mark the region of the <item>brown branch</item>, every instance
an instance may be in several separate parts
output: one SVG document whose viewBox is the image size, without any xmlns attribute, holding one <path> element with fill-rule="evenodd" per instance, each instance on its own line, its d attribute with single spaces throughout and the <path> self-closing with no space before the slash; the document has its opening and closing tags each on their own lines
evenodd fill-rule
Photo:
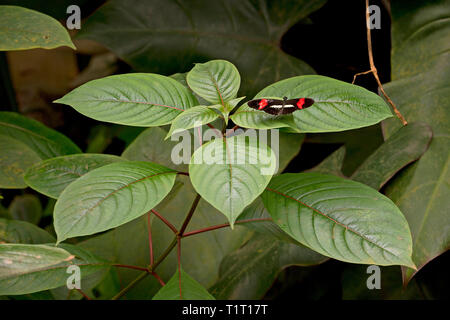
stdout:
<svg viewBox="0 0 450 320">
<path fill-rule="evenodd" d="M 370 66 L 370 70 L 362 72 L 355 74 L 352 83 L 352 85 L 355 81 L 357 76 L 365 74 L 372 73 L 376 81 L 381 92 L 393 109 L 397 117 L 402 121 L 403 125 L 407 125 L 407 121 L 396 107 L 394 103 L 386 93 L 383 87 L 379 78 L 377 70 L 375 66 L 373 56 L 371 36 L 370 20 L 369 9 L 368 11 L 369 4 L 369 0 L 366 0 L 366 29 L 367 33 L 368 53 Z"/>
</svg>

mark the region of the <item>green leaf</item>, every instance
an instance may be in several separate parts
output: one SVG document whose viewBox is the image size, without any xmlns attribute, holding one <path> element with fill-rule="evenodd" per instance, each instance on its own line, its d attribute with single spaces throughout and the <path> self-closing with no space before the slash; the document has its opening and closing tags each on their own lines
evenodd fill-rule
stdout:
<svg viewBox="0 0 450 320">
<path fill-rule="evenodd" d="M 219 117 L 219 114 L 206 106 L 196 106 L 189 109 L 177 116 L 173 121 L 169 131 L 164 139 L 168 139 L 174 133 L 207 124 L 213 121 Z"/>
<path fill-rule="evenodd" d="M 97 258 L 87 251 L 74 245 L 62 244 L 60 248 L 52 246 L 44 245 L 8 244 L 2 244 L 0 247 L 0 295 L 13 295 L 26 294 L 55 288 L 65 285 L 70 275 L 67 271 L 69 266 L 75 265 L 80 267 L 81 285 L 83 289 L 85 278 L 96 273 L 106 272 L 110 269 L 110 264 Z M 4 260 L 13 263 L 7 264 L 4 269 Z M 13 270 L 11 266 L 15 266 Z"/>
<path fill-rule="evenodd" d="M 125 2 L 118 0 L 108 2 L 87 19 L 80 31 L 80 37 L 96 40 L 112 50 L 136 70 L 166 74 L 171 74 L 189 70 L 193 63 L 203 62 L 212 59 L 224 59 L 236 65 L 242 76 L 242 89 L 243 95 L 253 96 L 260 89 L 280 79 L 296 75 L 314 73 L 311 67 L 302 61 L 284 53 L 279 46 L 281 38 L 291 26 L 325 4 L 326 0 L 276 1 L 262 1 L 240 0 L 216 1 L 200 0 L 186 5 L 174 0 L 160 2 L 155 0 L 143 1 L 134 0 Z"/>
<path fill-rule="evenodd" d="M 187 164 L 190 158 L 191 153 L 188 154 L 186 163 L 174 163 L 172 156 L 172 152 L 175 152 L 177 145 L 181 146 L 179 142 L 164 139 L 167 134 L 167 131 L 159 127 L 155 127 L 153 128 L 149 128 L 142 132 L 125 150 L 122 155 L 123 158 L 136 161 L 144 161 L 158 163 L 175 170 L 182 171 L 187 171 L 188 167 Z M 187 142 L 190 147 L 192 142 Z"/>
<path fill-rule="evenodd" d="M 132 73 L 132 74 L 115 75 L 91 81 L 73 90 L 55 102 L 69 105 L 84 115 L 97 120 L 133 126 L 158 126 L 171 123 L 173 119 L 185 110 L 198 104 L 194 95 L 186 88 L 175 80 L 171 78 L 155 74 Z"/>
<path fill-rule="evenodd" d="M 448 181 L 450 181 L 450 128 L 448 124 L 450 120 L 450 85 L 450 63 L 448 57 L 449 45 L 448 36 L 450 29 L 448 18 L 450 10 L 447 0 L 421 2 L 392 2 L 392 82 L 385 86 L 386 91 L 409 122 L 425 122 L 432 128 L 433 138 L 427 151 L 418 161 L 401 172 L 386 188 L 386 193 L 399 207 L 405 215 L 410 225 L 413 238 L 413 260 L 419 269 L 433 259 L 449 249 L 450 239 L 450 216 L 447 211 L 450 206 L 450 190 Z M 398 121 L 385 121 L 383 128 L 386 136 L 390 137 L 402 124 Z M 409 269 L 404 271 L 404 282 L 408 282 L 416 271 Z"/>
<path fill-rule="evenodd" d="M 68 238 L 83 235 L 89 235 L 116 227 L 134 219 L 144 214 L 157 205 L 172 190 L 177 172 L 162 166 L 151 163 L 135 161 L 113 163 L 96 169 L 86 174 L 69 185 L 61 194 L 55 206 L 54 217 L 54 225 L 58 240 L 58 243 Z"/>
<path fill-rule="evenodd" d="M 192 91 L 190 87 L 188 86 L 186 78 L 188 73 L 189 72 L 184 72 L 186 73 L 176 73 L 169 76 L 171 78 L 175 80 L 181 84 L 186 88 L 191 91 Z M 209 102 L 198 95 L 194 92 L 193 92 L 200 106 L 201 105 L 209 105 Z"/>
<path fill-rule="evenodd" d="M 268 86 L 258 93 L 255 98 L 270 97 L 281 97 L 285 96 L 290 98 L 307 97 L 314 99 L 315 103 L 307 109 L 295 112 L 288 116 L 274 117 L 273 121 L 265 112 L 252 109 L 248 107 L 238 109 L 236 114 L 241 114 L 240 118 L 236 119 L 232 117 L 233 121 L 239 121 L 238 125 L 245 127 L 258 128 L 266 128 L 270 125 L 274 127 L 281 127 L 292 126 L 292 118 L 296 129 L 297 128 L 302 132 L 331 132 L 349 130 L 372 125 L 392 116 L 390 109 L 381 97 L 361 87 L 323 76 L 311 75 L 307 76 L 299 76 L 283 80 Z"/>
<path fill-rule="evenodd" d="M 69 138 L 54 130 L 49 128 L 37 121 L 13 112 L 0 112 L 0 134 L 9 136 L 25 144 L 37 154 L 41 159 L 45 159 L 63 155 L 81 153 L 81 151 Z"/>
<path fill-rule="evenodd" d="M 215 104 L 220 104 L 224 106 L 226 101 L 236 98 L 240 85 L 241 80 L 237 68 L 230 62 L 223 60 L 213 60 L 206 63 L 200 64 L 196 64 L 192 70 L 187 74 L 186 81 L 190 88 L 197 94 L 209 102 Z"/>
<path fill-rule="evenodd" d="M 427 149 L 432 137 L 432 131 L 425 123 L 411 123 L 406 126 L 401 128 L 387 139 L 354 173 L 351 178 L 356 181 L 364 183 L 372 187 L 377 190 L 381 189 L 386 182 L 394 176 L 394 174 L 410 163 L 418 159 Z"/>
<path fill-rule="evenodd" d="M 153 300 L 214 300 L 216 299 L 200 284 L 194 279 L 181 269 L 181 276 L 178 270 L 168 282 L 157 293 L 153 298 Z M 180 295 L 180 282 L 181 284 L 181 298 Z"/>
<path fill-rule="evenodd" d="M 39 162 L 41 159 L 34 151 L 25 144 L 17 140 L 4 135 L 0 134 L 0 150 L 3 150 L 0 154 L 0 188 L 5 188 L 9 189 L 16 188 L 27 188 L 23 178 L 25 171 L 35 163 Z"/>
<path fill-rule="evenodd" d="M 283 174 L 272 179 L 262 197 L 265 206 L 274 220 L 286 233 L 299 242 L 324 255 L 343 261 L 355 263 L 387 265 L 403 265 L 415 268 L 411 259 L 412 243 L 410 232 L 406 220 L 398 208 L 386 197 L 369 187 L 357 182 L 334 176 L 315 173 L 301 173 L 299 174 Z"/>
<path fill-rule="evenodd" d="M 243 226 L 264 235 L 268 238 L 272 237 L 278 240 L 284 241 L 289 243 L 293 243 L 298 245 L 299 243 L 291 237 L 285 232 L 274 222 L 270 215 L 267 211 L 261 198 L 262 197 L 258 197 L 252 204 L 245 208 L 245 209 L 236 221 L 236 223 L 242 223 L 242 227 Z M 252 222 L 250 221 L 255 220 Z"/>
<path fill-rule="evenodd" d="M 51 243 L 56 241 L 49 233 L 42 229 L 30 223 L 23 221 L 19 221 L 0 218 L 0 243 L 11 243 L 34 244 L 38 244 Z"/>
<path fill-rule="evenodd" d="M 21 195 L 15 196 L 8 209 L 13 219 L 26 221 L 37 225 L 42 217 L 43 212 L 41 203 L 38 197 L 34 195 L 30 194 Z"/>
<path fill-rule="evenodd" d="M 73 49 L 76 49 L 70 38 L 69 34 L 63 26 L 56 19 L 36 11 L 16 6 L 0 6 L 0 15 L 2 18 L 0 22 L 0 51 L 24 50 L 36 48 L 41 48 L 50 49 L 62 46 L 67 46 Z"/>
<path fill-rule="evenodd" d="M 245 207 L 251 203 L 262 192 L 269 182 L 276 169 L 276 158 L 274 152 L 267 146 L 257 141 L 256 137 L 247 137 L 243 135 L 226 138 L 215 139 L 205 144 L 194 152 L 189 167 L 190 179 L 195 189 L 202 197 L 225 215 L 229 220 L 232 228 L 236 219 L 242 212 Z"/>
<path fill-rule="evenodd" d="M 37 191 L 52 198 L 57 199 L 63 190 L 72 182 L 92 170 L 108 164 L 125 160 L 125 159 L 116 156 L 103 154 L 76 154 L 73 155 L 57 157 L 40 162 L 28 169 L 24 177 L 26 184 Z"/>
<path fill-rule="evenodd" d="M 38 270 L 59 264 L 64 261 L 69 261 L 74 259 L 75 257 L 65 250 L 58 248 L 45 245 L 17 244 L 0 244 L 0 281 L 4 281 L 25 274 L 34 272 Z"/>
<path fill-rule="evenodd" d="M 310 266 L 319 264 L 325 262 L 328 258 L 321 255 L 303 246 L 287 243 L 275 240 L 262 234 L 257 234 L 241 248 L 226 256 L 223 261 L 220 267 L 220 278 L 209 290 L 217 299 L 244 300 L 262 299 L 263 296 L 273 283 L 281 270 L 291 265 L 302 266 Z"/>
<path fill-rule="evenodd" d="M 212 108 L 218 110 L 223 115 L 225 122 L 226 126 L 228 123 L 229 117 L 229 113 L 238 105 L 240 101 L 244 99 L 246 97 L 241 97 L 226 101 L 222 104 L 218 104 L 209 106 L 207 107 Z"/>
<path fill-rule="evenodd" d="M 210 286 L 217 280 L 220 263 L 225 255 L 240 247 L 247 240 L 251 233 L 244 227 L 237 225 L 233 230 L 225 228 L 184 238 L 182 244 L 182 261 L 184 270 L 206 288 Z M 144 216 L 115 229 L 89 239 L 80 244 L 80 245 L 106 260 L 124 264 L 144 266 L 149 264 L 148 229 L 147 216 Z M 173 191 L 155 208 L 159 213 L 168 219 L 175 227 L 180 228 L 196 195 L 188 176 L 177 176 L 177 182 L 183 183 L 183 187 Z M 223 214 L 201 199 L 188 227 L 187 232 L 210 226 L 222 224 L 227 222 Z M 154 214 L 150 215 L 153 243 L 153 250 L 156 257 L 162 254 L 173 239 L 174 233 L 161 221 Z M 127 299 L 151 299 L 161 287 L 154 277 L 146 277 L 142 282 L 128 292 L 126 296 Z M 168 281 L 176 271 L 177 267 L 176 249 L 167 258 L 156 270 L 164 281 Z M 120 274 L 122 285 L 126 286 L 138 276 L 139 272 L 135 270 L 121 269 Z"/>
</svg>

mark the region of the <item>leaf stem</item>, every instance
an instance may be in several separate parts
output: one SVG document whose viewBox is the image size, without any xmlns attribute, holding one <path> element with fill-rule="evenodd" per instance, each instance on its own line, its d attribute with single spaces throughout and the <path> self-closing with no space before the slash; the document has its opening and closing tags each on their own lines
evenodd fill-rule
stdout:
<svg viewBox="0 0 450 320">
<path fill-rule="evenodd" d="M 167 225 L 176 235 L 178 232 L 178 230 L 166 219 L 155 210 L 153 209 L 152 208 L 151 212 Z M 151 264 L 153 264 L 152 262 Z"/>
<path fill-rule="evenodd" d="M 396 107 L 394 103 L 386 93 L 383 87 L 379 78 L 377 70 L 375 66 L 373 56 L 371 36 L 370 20 L 369 9 L 368 11 L 369 4 L 369 0 L 366 0 L 366 25 L 367 37 L 368 51 L 370 67 L 370 70 L 362 72 L 355 74 L 352 83 L 352 85 L 355 81 L 357 76 L 365 74 L 372 73 L 376 81 L 381 92 L 388 102 L 392 107 L 397 117 L 402 121 L 403 125 L 407 125 L 408 124 L 406 120 L 400 112 Z"/>
<path fill-rule="evenodd" d="M 150 220 L 151 216 L 151 212 L 154 210 L 151 210 L 151 211 L 147 213 L 147 217 L 148 235 L 149 248 L 150 264 L 152 265 L 154 261 L 153 246 L 151 228 L 151 222 Z"/>
<path fill-rule="evenodd" d="M 183 237 L 185 237 L 205 232 L 215 230 L 226 227 L 231 226 L 229 225 L 231 224 L 227 223 L 226 224 L 222 224 L 208 227 L 196 230 L 190 232 L 184 233 Z M 273 221 L 272 218 L 259 218 L 257 219 L 250 219 L 246 220 L 236 221 L 235 224 L 240 224 L 254 222 Z"/>
<path fill-rule="evenodd" d="M 164 282 L 156 272 L 151 272 L 151 273 L 158 281 L 161 285 L 161 286 L 165 286 L 165 283 Z"/>
<path fill-rule="evenodd" d="M 197 194 L 185 219 L 182 225 L 182 226 L 172 241 L 166 249 L 156 261 L 153 265 L 149 266 L 149 271 L 152 272 L 159 266 L 170 253 L 172 250 L 177 244 L 178 238 L 181 238 L 194 213 L 201 198 L 202 197 L 198 194 Z"/>
<path fill-rule="evenodd" d="M 84 298 L 88 300 L 92 300 L 89 296 L 80 289 L 76 289 Z"/>
<path fill-rule="evenodd" d="M 184 232 L 186 229 L 194 213 L 201 198 L 201 197 L 197 192 L 197 194 L 186 217 L 178 233 L 178 235 L 182 237 Z"/>
<path fill-rule="evenodd" d="M 123 289 L 117 294 L 111 299 L 113 300 L 117 300 L 119 299 L 125 294 L 133 287 L 142 280 L 149 274 L 148 269 L 146 272 L 141 274 L 131 282 Z"/>
<path fill-rule="evenodd" d="M 115 264 L 112 265 L 112 266 L 125 268 L 148 272 L 148 269 L 144 267 L 135 266 L 131 265 Z"/>
</svg>

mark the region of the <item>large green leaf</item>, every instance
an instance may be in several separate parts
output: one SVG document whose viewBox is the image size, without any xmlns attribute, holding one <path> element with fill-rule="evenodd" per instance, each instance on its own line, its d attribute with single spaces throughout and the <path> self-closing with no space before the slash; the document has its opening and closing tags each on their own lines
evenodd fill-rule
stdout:
<svg viewBox="0 0 450 320">
<path fill-rule="evenodd" d="M 283 174 L 272 179 L 267 189 L 262 195 L 265 206 L 276 223 L 295 240 L 324 255 L 347 262 L 368 264 L 391 265 L 397 264 L 414 267 L 411 257 L 412 245 L 411 235 L 406 220 L 398 208 L 386 197 L 369 187 L 357 182 L 334 176 L 315 173 L 302 173 L 298 174 Z"/>
<path fill-rule="evenodd" d="M 0 218 L 0 243 L 11 243 L 34 244 L 38 244 L 51 243 L 56 241 L 49 233 L 42 229 L 30 223 L 23 221 L 19 221 Z"/>
<path fill-rule="evenodd" d="M 224 106 L 225 102 L 235 98 L 239 89 L 241 79 L 238 71 L 232 63 L 224 60 L 214 60 L 201 64 L 196 64 L 192 70 L 187 74 L 186 81 L 190 88 L 197 94 L 212 104 L 220 104 Z"/>
<path fill-rule="evenodd" d="M 319 264 L 329 259 L 305 247 L 275 240 L 262 234 L 259 234 L 254 237 L 241 248 L 226 256 L 223 261 L 220 267 L 220 279 L 210 288 L 210 292 L 218 299 L 261 299 L 266 291 L 268 290 L 281 270 L 291 265 L 302 266 L 309 266 Z"/>
<path fill-rule="evenodd" d="M 38 197 L 34 195 L 30 194 L 21 195 L 15 196 L 8 209 L 13 219 L 26 221 L 37 225 L 42 217 L 43 211 L 41 203 Z"/>
<path fill-rule="evenodd" d="M 83 279 L 96 273 L 105 272 L 109 270 L 110 264 L 97 258 L 82 248 L 73 245 L 63 244 L 58 248 L 53 246 L 43 245 L 9 244 L 0 244 L 0 295 L 11 295 L 26 294 L 55 288 L 65 285 L 70 275 L 67 271 L 69 266 L 76 265 L 80 267 L 81 284 L 82 288 L 84 284 Z M 7 261 L 6 266 L 4 261 Z"/>
<path fill-rule="evenodd" d="M 47 127 L 38 121 L 34 120 L 13 112 L 0 112 L 0 134 L 9 136 L 25 144 L 37 154 L 41 159 L 45 159 L 68 154 L 81 153 L 81 150 L 69 139 L 60 133 Z"/>
<path fill-rule="evenodd" d="M 70 92 L 54 102 L 70 105 L 79 112 L 91 118 L 102 121 L 133 126 L 157 126 L 171 123 L 174 118 L 185 110 L 198 104 L 194 94 L 175 80 L 171 78 L 156 74 L 131 73 L 131 74 L 115 75 L 88 82 Z"/>
<path fill-rule="evenodd" d="M 86 174 L 69 185 L 61 194 L 55 206 L 54 217 L 55 230 L 58 237 L 58 243 L 68 238 L 83 235 L 88 235 L 113 228 L 139 217 L 157 205 L 171 190 L 175 181 L 176 171 L 153 163 L 134 161 L 113 163 L 96 169 Z"/>
<path fill-rule="evenodd" d="M 269 124 L 274 127 L 284 127 L 288 125 L 293 126 L 303 132 L 333 132 L 354 129 L 372 125 L 392 116 L 390 109 L 381 97 L 361 87 L 323 76 L 313 75 L 299 76 L 283 80 L 270 85 L 259 92 L 255 98 L 270 97 L 280 98 L 284 96 L 289 98 L 306 97 L 314 99 L 314 104 L 307 109 L 294 112 L 290 115 L 278 117 L 269 117 L 265 112 L 252 109 L 246 105 L 239 108 L 231 118 L 235 122 L 242 127 L 261 128 L 267 128 Z"/>
<path fill-rule="evenodd" d="M 59 264 L 65 261 L 69 261 L 74 259 L 73 255 L 63 249 L 45 245 L 17 244 L 0 244 L 0 281 L 4 281 L 7 279 L 15 278 L 21 275 L 34 272 L 38 270 Z"/>
<path fill-rule="evenodd" d="M 386 91 L 409 122 L 424 121 L 433 129 L 433 139 L 426 153 L 415 163 L 402 172 L 386 189 L 386 193 L 399 207 L 405 215 L 410 225 L 413 238 L 413 259 L 419 269 L 434 258 L 450 248 L 450 216 L 447 211 L 450 206 L 450 173 L 449 169 L 450 157 L 450 126 L 448 125 L 450 117 L 450 85 L 449 39 L 450 25 L 448 17 L 450 13 L 450 4 L 449 0 L 425 1 L 392 1 L 392 77 L 394 81 L 386 85 Z M 387 121 L 384 127 L 385 135 L 390 137 L 401 124 L 397 121 Z M 415 271 L 409 268 L 403 275 L 406 282 L 414 275 Z"/>
<path fill-rule="evenodd" d="M 176 132 L 198 127 L 211 122 L 218 118 L 219 114 L 206 106 L 196 106 L 189 109 L 179 115 L 174 119 L 172 123 L 169 131 L 167 134 L 166 139 Z"/>
<path fill-rule="evenodd" d="M 215 300 L 215 298 L 200 284 L 194 279 L 181 269 L 181 277 L 178 269 L 171 279 L 159 290 L 153 298 L 153 300 Z"/>
<path fill-rule="evenodd" d="M 0 15 L 2 18 L 0 21 L 0 51 L 25 50 L 27 49 L 40 48 L 50 49 L 62 46 L 67 46 L 73 49 L 76 49 L 70 38 L 69 34 L 61 24 L 61 23 L 51 17 L 36 11 L 16 6 L 0 6 Z"/>
<path fill-rule="evenodd" d="M 205 144 L 194 152 L 189 167 L 189 172 L 192 184 L 196 190 L 202 197 L 225 215 L 233 226 L 234 222 L 246 206 L 250 204 L 262 192 L 269 182 L 276 169 L 276 157 L 273 151 L 254 137 L 248 138 L 244 134 L 227 138 L 218 138 Z"/>
<path fill-rule="evenodd" d="M 101 154 L 77 154 L 75 155 L 63 156 L 45 160 L 36 164 L 27 170 L 24 178 L 27 185 L 43 194 L 55 199 L 57 199 L 63 190 L 72 182 L 92 170 L 111 163 L 125 160 L 123 158 L 111 155 Z"/>
<path fill-rule="evenodd" d="M 0 150 L 3 150 L 0 154 L 0 188 L 25 188 L 26 184 L 23 178 L 25 171 L 35 163 L 39 162 L 41 160 L 37 153 L 36 153 L 24 143 L 5 135 L 0 134 Z"/>
<path fill-rule="evenodd" d="M 205 287 L 209 287 L 217 280 L 220 263 L 223 257 L 230 252 L 238 248 L 249 237 L 249 230 L 237 225 L 233 230 L 226 228 L 187 237 L 182 239 L 182 261 L 184 270 Z M 134 265 L 145 266 L 149 264 L 148 228 L 147 217 L 142 217 L 113 230 L 85 241 L 81 245 L 104 259 L 118 263 Z M 195 191 L 190 183 L 189 178 L 185 176 L 178 176 L 177 180 L 185 185 L 178 190 L 173 190 L 155 209 L 178 228 L 181 226 L 196 195 Z M 189 225 L 187 231 L 195 230 L 209 226 L 222 224 L 226 222 L 226 218 L 204 200 L 201 199 Z M 174 233 L 155 216 L 151 215 L 153 246 L 155 258 L 162 254 L 174 237 Z M 126 294 L 126 299 L 150 299 L 160 288 L 160 284 L 151 276 L 145 279 Z M 176 271 L 177 261 L 175 249 L 156 270 L 163 280 L 168 281 Z M 126 285 L 135 279 L 140 273 L 134 270 L 120 269 L 121 284 Z"/>
<path fill-rule="evenodd" d="M 400 128 L 397 132 L 392 135 L 367 159 L 363 163 L 351 176 L 352 180 L 358 181 L 366 184 L 378 190 L 401 169 L 410 163 L 418 159 L 426 150 L 431 140 L 432 134 L 430 127 L 423 123 L 411 123 L 404 127 Z"/>
<path fill-rule="evenodd" d="M 236 65 L 242 76 L 242 91 L 244 95 L 252 96 L 264 86 L 286 77 L 302 74 L 311 74 L 315 72 L 304 62 L 286 54 L 279 47 L 281 37 L 291 26 L 321 7 L 327 1 L 323 0 L 279 1 L 262 1 L 240 0 L 216 1 L 200 0 L 187 4 L 172 0 L 163 1 L 155 0 L 137 0 L 127 1 L 113 0 L 104 5 L 83 24 L 80 36 L 98 41 L 113 51 L 137 70 L 142 71 L 169 74 L 188 71 L 192 67 L 192 63 L 204 62 L 213 59 L 225 59 Z"/>
</svg>

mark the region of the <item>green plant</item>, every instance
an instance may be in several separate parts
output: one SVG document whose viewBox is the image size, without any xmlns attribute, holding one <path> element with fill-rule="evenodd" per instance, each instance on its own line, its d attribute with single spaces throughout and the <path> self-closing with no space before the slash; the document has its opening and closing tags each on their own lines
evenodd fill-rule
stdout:
<svg viewBox="0 0 450 320">
<path fill-rule="evenodd" d="M 230 63 L 223 60 L 215 60 L 197 65 L 186 75 L 186 82 L 178 82 L 181 76 L 169 77 L 153 74 L 129 74 L 112 76 L 86 83 L 56 101 L 71 106 L 88 117 L 98 120 L 133 126 L 159 127 L 172 124 L 170 130 L 159 138 L 160 157 L 167 156 L 162 163 L 135 161 L 131 144 L 122 157 L 96 154 L 59 155 L 80 152 L 68 141 L 60 138 L 59 148 L 64 150 L 58 154 L 39 153 L 36 157 L 47 158 L 28 169 L 24 176 L 18 174 L 10 185 L 26 185 L 47 196 L 57 199 L 53 213 L 57 245 L 70 238 L 87 236 L 121 226 L 144 215 L 162 221 L 173 233 L 173 239 L 155 260 L 153 245 L 161 246 L 150 239 L 150 259 L 146 265 L 124 267 L 142 270 L 142 274 L 113 298 L 119 298 L 145 276 L 152 275 L 161 283 L 160 268 L 172 249 L 177 248 L 177 262 L 179 271 L 182 264 L 181 252 L 185 238 L 228 226 L 241 225 L 278 231 L 272 233 L 275 238 L 299 246 L 305 246 L 317 252 L 315 261 L 323 261 L 323 256 L 354 263 L 415 267 L 411 259 L 412 243 L 407 221 L 393 202 L 375 190 L 355 181 L 329 174 L 317 173 L 276 174 L 276 153 L 259 138 L 253 139 L 236 127 L 226 131 L 231 121 L 243 128 L 288 130 L 292 132 L 322 132 L 348 130 L 370 125 L 392 116 L 390 109 L 380 97 L 360 87 L 322 76 L 299 76 L 275 83 L 262 90 L 256 97 L 311 97 L 316 101 L 313 107 L 286 116 L 274 116 L 249 108 L 245 103 L 236 107 L 243 98 L 237 98 L 240 82 L 239 71 Z M 71 247 L 58 249 L 67 255 L 45 263 L 59 268 L 26 268 L 31 263 L 13 255 L 11 247 L 1 246 L 2 261 L 11 260 L 11 266 L 3 263 L 6 272 L 0 281 L 3 294 L 23 294 L 52 288 L 64 284 L 59 282 L 47 283 L 41 279 L 69 264 L 78 257 Z M 200 137 L 199 145 L 191 157 L 187 173 L 174 165 L 172 149 L 176 147 L 167 138 L 180 132 L 189 132 L 198 138 L 195 130 L 205 125 L 217 136 L 209 142 Z M 16 139 L 25 144 L 34 132 L 25 130 L 38 124 L 15 114 L 3 113 L 3 133 L 10 139 Z M 186 187 L 196 194 L 181 224 L 173 222 L 170 210 L 154 209 L 176 193 L 187 193 Z M 221 212 L 228 219 L 228 224 L 212 225 L 188 231 L 188 227 L 200 202 L 211 204 L 209 216 Z M 179 296 L 209 298 L 207 291 L 183 272 L 176 271 L 183 284 L 179 289 Z M 42 261 L 36 256 L 53 255 L 54 248 L 15 244 L 23 250 L 31 249 L 28 258 Z M 40 140 L 32 139 L 39 150 L 54 150 L 43 133 Z M 115 265 L 112 261 L 89 263 L 87 259 L 79 263 L 86 268 L 97 268 Z M 174 293 L 164 286 L 155 298 L 174 298 Z M 258 202 L 264 213 L 253 209 Z M 303 139 L 301 134 L 291 133 L 295 139 Z M 188 202 L 182 202 L 177 208 L 183 210 Z M 371 182 L 372 176 L 359 179 Z M 245 208 L 252 204 L 244 213 L 245 219 L 240 218 Z M 91 275 L 89 271 L 82 270 L 82 275 Z M 186 185 L 175 187 L 177 181 Z"/>
<path fill-rule="evenodd" d="M 187 8 L 174 1 L 119 1 L 111 0 L 88 19 L 78 36 L 100 41 L 137 71 L 167 74 L 133 73 L 111 76 L 86 83 L 56 101 L 92 119 L 111 123 L 115 126 L 98 125 L 92 133 L 95 141 L 82 150 L 66 136 L 18 113 L 0 112 L 0 189 L 5 189 L 0 206 L 0 299 L 92 299 L 253 299 L 263 297 L 280 272 L 288 266 L 318 266 L 301 270 L 313 270 L 338 262 L 329 259 L 343 261 L 342 296 L 346 299 L 377 296 L 385 298 L 427 296 L 416 277 L 404 293 L 400 287 L 399 267 L 383 267 L 383 291 L 367 293 L 364 265 L 401 266 L 404 286 L 422 266 L 448 248 L 446 203 L 448 154 L 446 129 L 445 94 L 441 84 L 447 82 L 445 42 L 440 41 L 446 28 L 436 7 L 445 2 L 427 3 L 399 1 L 392 4 L 393 35 L 392 83 L 385 85 L 391 107 L 394 101 L 410 123 L 406 126 L 396 119 L 383 98 L 361 87 L 316 74 L 307 64 L 280 50 L 281 36 L 297 21 L 307 22 L 307 15 L 321 7 L 326 1 L 199 1 Z M 66 31 L 56 20 L 35 11 L 13 6 L 0 6 L 0 37 L 0 50 L 20 50 L 36 48 L 75 47 Z M 291 167 L 283 172 L 298 153 L 307 133 L 317 142 L 350 137 L 354 143 L 338 149 L 306 173 Z M 313 107 L 285 116 L 274 116 L 249 108 L 246 102 L 252 98 L 313 97 Z M 133 127 L 125 148 L 114 154 L 101 154 L 113 135 Z M 384 138 L 375 149 L 358 130 L 382 122 Z M 82 279 L 81 291 L 67 288 L 68 270 L 78 265 Z M 158 3 L 159 16 L 146 20 L 148 10 Z M 370 67 L 380 85 L 369 44 Z M 19 20 L 18 29 L 9 27 Z"/>
</svg>

